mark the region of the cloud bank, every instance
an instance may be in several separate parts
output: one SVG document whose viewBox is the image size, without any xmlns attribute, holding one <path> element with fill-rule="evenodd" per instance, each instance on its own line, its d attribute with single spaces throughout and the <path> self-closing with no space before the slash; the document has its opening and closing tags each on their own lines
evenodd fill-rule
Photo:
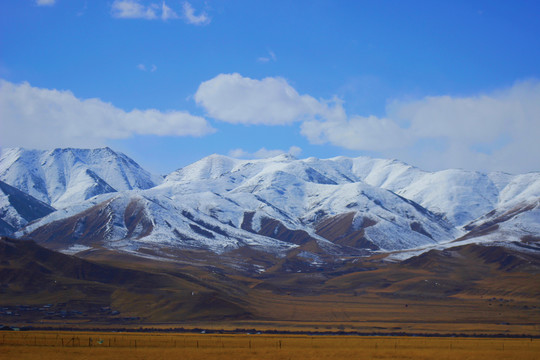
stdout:
<svg viewBox="0 0 540 360">
<path fill-rule="evenodd" d="M 540 80 L 519 81 L 512 86 L 487 93 L 468 96 L 428 96 L 414 100 L 395 100 L 388 103 L 385 116 L 363 116 L 346 114 L 343 102 L 336 98 L 326 100 L 299 93 L 283 78 L 273 77 L 254 79 L 235 74 L 221 74 L 200 84 L 194 96 L 196 103 L 203 107 L 208 115 L 220 121 L 239 125 L 298 126 L 302 135 L 312 144 L 329 144 L 347 149 L 400 159 L 428 170 L 455 168 L 488 171 L 497 170 L 517 173 L 540 170 Z M 163 112 L 155 109 L 125 111 L 98 99 L 79 99 L 72 92 L 36 88 L 27 83 L 15 84 L 0 79 L 0 145 L 5 146 L 21 146 L 46 148 L 63 146 L 86 147 L 103 146 L 108 139 L 120 139 L 138 135 L 203 136 L 217 131 L 204 118 L 180 111 Z M 301 150 L 292 146 L 288 151 L 261 149 L 253 153 L 240 149 L 232 150 L 229 154 L 234 157 L 261 158 L 287 153 L 298 155 Z M 139 70 L 153 71 L 142 64 L 138 65 Z"/>
<path fill-rule="evenodd" d="M 540 114 L 540 80 L 519 81 L 510 87 L 484 94 L 469 96 L 429 96 L 411 101 L 393 101 L 388 104 L 385 117 L 348 115 L 339 99 L 325 100 L 299 94 L 284 78 L 268 77 L 261 80 L 253 79 L 235 74 L 221 74 L 201 84 L 194 97 L 196 102 L 205 109 L 208 115 L 218 120 L 234 124 L 255 125 L 288 125 L 298 122 L 303 135 L 313 144 L 330 144 L 351 150 L 376 152 L 385 157 L 395 157 L 428 169 L 438 169 L 454 167 L 487 171 L 496 170 L 513 172 L 536 171 L 540 170 Z"/>
<path fill-rule="evenodd" d="M 535 80 L 516 83 L 510 87 L 485 94 L 463 97 L 441 96 L 431 96 L 413 101 L 393 101 L 387 107 L 387 113 L 385 118 L 355 116 L 345 120 L 333 120 L 305 122 L 302 126 L 302 132 L 312 143 L 329 143 L 349 149 L 379 151 L 386 156 L 397 157 L 430 168 L 451 167 L 486 170 L 500 170 L 516 172 L 540 170 L 540 162 L 536 154 L 540 154 L 540 82 Z"/>
<path fill-rule="evenodd" d="M 78 99 L 72 92 L 36 88 L 27 83 L 15 84 L 0 79 L 0 119 L 2 119 L 0 131 L 0 145 L 5 146 L 19 146 L 37 148 L 66 147 L 88 147 L 103 146 L 108 139 L 118 139 L 127 138 L 135 135 L 202 136 L 215 132 L 206 119 L 180 111 L 162 112 L 154 109 L 125 111 L 98 99 Z"/>
</svg>

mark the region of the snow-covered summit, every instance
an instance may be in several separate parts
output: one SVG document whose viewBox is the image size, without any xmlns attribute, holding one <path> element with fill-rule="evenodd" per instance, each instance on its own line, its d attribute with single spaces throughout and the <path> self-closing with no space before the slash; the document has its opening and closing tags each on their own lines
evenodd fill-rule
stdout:
<svg viewBox="0 0 540 360">
<path fill-rule="evenodd" d="M 102 193 L 135 189 L 147 189 L 153 187 L 159 179 L 140 167 L 137 163 L 125 155 L 107 147 L 95 149 L 78 149 L 30 150 L 22 148 L 13 148 L 3 149 L 0 159 L 0 179 L 26 193 L 57 208 L 68 206 Z"/>
</svg>

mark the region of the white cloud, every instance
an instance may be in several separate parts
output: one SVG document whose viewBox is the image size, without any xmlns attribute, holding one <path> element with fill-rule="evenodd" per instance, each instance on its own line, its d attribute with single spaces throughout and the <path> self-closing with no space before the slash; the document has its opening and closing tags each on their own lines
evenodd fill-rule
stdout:
<svg viewBox="0 0 540 360">
<path fill-rule="evenodd" d="M 138 19 L 155 20 L 160 19 L 164 21 L 172 19 L 178 19 L 179 17 L 176 12 L 172 9 L 163 1 L 160 5 L 156 3 L 145 4 L 138 0 L 116 0 L 112 3 L 111 10 L 112 16 L 117 18 L 132 19 Z"/>
<path fill-rule="evenodd" d="M 206 13 L 203 12 L 199 15 L 195 15 L 195 11 L 191 4 L 187 1 L 182 4 L 184 5 L 183 6 L 184 16 L 187 22 L 187 23 L 197 25 L 204 25 L 209 24 L 211 20 Z"/>
<path fill-rule="evenodd" d="M 486 171 L 498 170 L 513 172 L 540 171 L 540 109 L 540 80 L 533 80 L 516 83 L 510 87 L 489 93 L 472 96 L 430 96 L 414 101 L 390 101 L 384 117 L 347 115 L 340 99 L 318 100 L 308 94 L 300 95 L 285 79 L 268 77 L 259 81 L 236 74 L 221 74 L 201 84 L 195 95 L 196 102 L 205 108 L 209 116 L 219 120 L 235 124 L 264 125 L 285 125 L 301 121 L 301 133 L 313 144 L 330 144 L 352 150 L 378 152 L 381 156 L 398 158 L 427 169 L 440 169 L 454 167 Z"/>
<path fill-rule="evenodd" d="M 112 5 L 111 10 L 112 16 L 117 18 L 134 19 L 138 19 L 138 18 L 151 20 L 159 18 L 156 12 L 160 8 L 155 4 L 153 4 L 146 6 L 142 4 L 137 0 L 115 0 Z"/>
<path fill-rule="evenodd" d="M 126 138 L 136 135 L 201 136 L 216 132 L 205 119 L 182 111 L 162 112 L 154 109 L 125 111 L 98 99 L 78 99 L 69 91 L 50 90 L 33 87 L 27 83 L 15 84 L 0 79 L 0 116 L 2 120 L 0 138 L 1 146 L 21 146 L 41 148 L 72 146 L 77 147 L 91 147 L 104 145 L 106 140 Z"/>
<path fill-rule="evenodd" d="M 264 147 L 260 149 L 253 153 L 248 152 L 240 148 L 229 151 L 229 156 L 237 158 L 248 159 L 262 159 L 274 157 L 284 154 L 288 154 L 297 157 L 302 153 L 302 149 L 296 146 L 291 146 L 288 151 L 277 149 L 273 150 L 269 150 Z"/>
<path fill-rule="evenodd" d="M 199 105 L 203 106 L 211 117 L 223 121 L 235 124 L 249 124 L 282 125 L 289 124 L 297 121 L 321 117 L 326 118 L 344 115 L 340 102 L 336 100 L 329 102 L 319 101 L 308 95 L 301 95 L 283 79 L 270 77 L 259 80 L 243 77 L 238 73 L 232 74 L 221 74 L 210 80 L 203 82 L 199 87 L 194 98 Z"/>
<path fill-rule="evenodd" d="M 114 0 L 111 6 L 111 15 L 116 18 L 131 19 L 161 20 L 163 21 L 174 20 L 182 18 L 184 19 L 186 23 L 196 25 L 205 25 L 209 24 L 211 20 L 209 16 L 203 12 L 198 15 L 195 15 L 195 10 L 189 2 L 184 2 L 182 10 L 183 12 L 183 17 L 179 16 L 177 12 L 167 5 L 165 1 L 159 3 L 142 0 Z M 50 0 L 41 0 L 44 1 L 52 1 Z"/>
<path fill-rule="evenodd" d="M 328 143 L 354 150 L 381 151 L 383 155 L 397 157 L 423 167 L 435 169 L 454 167 L 483 170 L 498 170 L 516 172 L 540 170 L 540 158 L 534 155 L 540 153 L 540 82 L 535 80 L 515 84 L 511 87 L 488 94 L 467 97 L 431 96 L 415 101 L 392 101 L 387 108 L 386 118 L 356 116 L 346 120 L 315 120 L 307 121 L 302 124 L 302 133 L 313 143 L 321 144 Z M 423 152 L 426 143 L 432 143 Z"/>
<path fill-rule="evenodd" d="M 274 52 L 270 50 L 268 53 L 268 56 L 264 57 L 259 57 L 257 60 L 262 63 L 266 63 L 270 61 L 276 62 L 277 60 L 277 58 Z"/>
<path fill-rule="evenodd" d="M 540 81 L 529 81 L 516 83 L 512 87 L 496 91 L 490 94 L 466 97 L 455 97 L 445 96 L 427 97 L 418 101 L 406 102 L 393 102 L 389 107 L 389 113 L 397 119 L 402 119 L 410 123 L 411 130 L 419 137 L 445 137 L 462 141 L 466 143 L 483 142 L 490 142 L 505 134 L 516 134 L 537 123 L 540 129 Z"/>
<path fill-rule="evenodd" d="M 408 133 L 391 120 L 387 119 L 382 119 L 372 116 L 366 117 L 356 116 L 350 119 L 325 120 L 321 121 L 317 120 L 312 120 L 304 122 L 301 128 L 302 135 L 306 136 L 311 143 L 318 144 L 330 143 L 352 150 L 381 151 L 410 144 L 411 140 Z"/>
<path fill-rule="evenodd" d="M 142 71 L 146 71 L 155 72 L 157 69 L 156 65 L 152 64 L 150 68 L 147 68 L 145 64 L 140 63 L 140 64 L 137 65 L 137 69 L 141 70 Z"/>
<path fill-rule="evenodd" d="M 55 4 L 56 0 L 36 0 L 36 4 L 39 6 L 53 6 Z"/>
<path fill-rule="evenodd" d="M 449 160 L 454 160 L 456 165 L 472 168 L 485 168 L 491 170 L 504 170 L 517 172 L 535 170 L 540 170 L 540 159 L 536 155 L 540 153 L 540 83 L 537 79 L 516 83 L 510 87 L 487 94 L 465 97 L 451 97 L 447 96 L 429 97 L 408 103 L 396 102 L 389 107 L 389 112 L 399 120 L 404 120 L 410 123 L 410 132 L 419 138 L 443 138 L 448 144 L 448 150 L 444 155 L 452 154 Z M 485 149 L 480 152 L 479 147 Z"/>
<path fill-rule="evenodd" d="M 179 17 L 176 12 L 169 7 L 167 6 L 165 2 L 163 2 L 162 5 L 162 12 L 161 19 L 165 21 L 171 19 L 178 19 Z"/>
</svg>

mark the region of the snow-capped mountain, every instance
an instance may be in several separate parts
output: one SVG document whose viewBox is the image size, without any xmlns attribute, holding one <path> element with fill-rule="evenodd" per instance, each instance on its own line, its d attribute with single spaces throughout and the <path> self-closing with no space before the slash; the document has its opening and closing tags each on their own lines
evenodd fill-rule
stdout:
<svg viewBox="0 0 540 360">
<path fill-rule="evenodd" d="M 496 241 L 507 240 L 532 240 L 540 238 L 540 197 L 533 200 L 514 203 L 499 207 L 467 225 L 465 228 L 468 232 L 466 238 L 479 238 L 488 239 Z"/>
<path fill-rule="evenodd" d="M 0 235 L 9 235 L 21 228 L 30 222 L 43 217 L 55 211 L 55 209 L 29 195 L 24 193 L 0 180 Z"/>
<path fill-rule="evenodd" d="M 435 213 L 443 216 L 454 225 L 458 227 L 465 225 L 494 209 L 509 203 L 522 201 L 540 196 L 540 173 L 532 173 L 520 175 L 513 175 L 502 173 L 492 173 L 486 174 L 478 172 L 454 169 L 435 172 L 427 172 L 397 160 L 376 159 L 365 157 L 352 158 L 338 157 L 330 159 L 320 159 L 312 158 L 292 161 L 288 166 L 305 172 L 301 175 L 307 181 L 315 180 L 320 183 L 341 184 L 362 182 L 377 187 L 386 189 L 415 202 Z M 243 179 L 252 177 L 264 167 L 268 169 L 264 164 L 286 159 L 286 155 L 272 159 L 247 161 L 239 160 L 217 155 L 213 155 L 173 173 L 166 177 L 165 183 L 179 182 L 191 192 L 203 187 L 210 191 L 221 192 L 230 188 Z M 222 179 L 226 176 L 230 177 L 227 182 Z"/>
<path fill-rule="evenodd" d="M 321 223 L 346 214 L 352 214 L 346 232 L 353 232 L 373 249 L 394 249 L 403 248 L 416 244 L 432 242 L 434 238 L 448 239 L 459 234 L 452 226 L 420 206 L 387 190 L 375 187 L 358 180 L 351 174 L 325 165 L 323 161 L 299 160 L 284 155 L 266 160 L 239 160 L 217 155 L 213 155 L 169 175 L 163 184 L 153 191 L 162 191 L 173 199 L 181 199 L 209 216 L 240 226 L 246 212 L 252 213 L 251 225 L 255 231 L 260 231 L 263 219 L 275 219 L 290 230 L 302 230 L 316 234 Z"/>
<path fill-rule="evenodd" d="M 376 159 L 365 157 L 352 158 L 339 157 L 323 160 L 312 158 L 298 161 L 308 162 L 314 169 L 338 182 L 342 179 L 349 179 L 356 182 L 361 181 L 376 187 L 384 188 L 415 202 L 435 213 L 442 215 L 455 226 L 463 226 L 501 205 L 513 200 L 515 195 L 521 194 L 522 200 L 527 198 L 540 196 L 540 173 L 533 173 L 521 175 L 513 175 L 502 173 L 493 173 L 485 174 L 480 172 L 452 169 L 435 172 L 424 171 L 397 160 Z"/>
<path fill-rule="evenodd" d="M 153 176 L 124 154 L 115 152 L 109 148 L 90 149 L 57 149 L 49 151 L 33 150 L 28 150 L 20 148 L 3 149 L 0 159 L 0 179 L 14 187 L 56 208 L 60 208 L 76 204 L 99 194 L 136 189 L 147 189 L 153 187 L 161 181 L 159 177 Z"/>
<path fill-rule="evenodd" d="M 484 235 L 486 227 L 499 238 L 518 239 L 529 236 L 538 237 L 538 204 L 540 197 L 540 173 L 516 175 L 455 170 L 427 172 L 398 161 L 366 158 L 296 159 L 288 155 L 259 160 L 241 160 L 219 155 L 212 155 L 168 175 L 161 183 L 124 155 L 106 148 L 97 150 L 59 149 L 49 152 L 14 149 L 4 152 L 0 165 L 0 177 L 12 185 L 37 195 L 61 209 L 30 224 L 17 233 L 61 250 L 101 247 L 140 253 L 165 254 L 184 249 L 200 249 L 220 253 L 247 247 L 275 254 L 284 254 L 291 250 L 328 255 L 359 255 L 374 251 L 389 252 L 451 244 L 454 239 L 468 239 Z"/>
<path fill-rule="evenodd" d="M 87 201 L 78 206 L 56 212 L 24 229 L 24 235 L 48 243 L 65 244 L 90 246 L 88 240 L 98 245 L 137 251 L 142 248 L 195 248 L 221 252 L 242 247 L 247 245 L 270 252 L 283 251 L 312 242 L 325 254 L 357 254 L 367 250 L 392 251 L 452 240 L 461 233 L 448 222 L 417 204 L 390 191 L 357 181 L 335 169 L 325 169 L 319 162 L 297 160 L 286 155 L 264 160 L 248 161 L 213 155 L 169 175 L 162 185 L 143 191 L 127 192 L 117 195 L 103 195 Z M 138 215 L 132 215 L 135 207 Z M 320 171 L 311 164 L 319 165 Z"/>
<path fill-rule="evenodd" d="M 100 195 L 77 206 L 60 210 L 26 227 L 23 231 L 27 237 L 39 239 L 39 241 L 57 249 L 68 248 L 72 246 L 104 246 L 125 251 L 142 251 L 146 250 L 159 251 L 167 249 L 204 249 L 219 253 L 248 245 L 256 247 L 263 247 L 266 251 L 277 252 L 290 249 L 293 245 L 248 232 L 228 224 L 222 223 L 211 217 L 197 212 L 181 203 L 164 196 L 153 194 L 149 191 L 143 192 L 126 191 L 121 193 Z"/>
</svg>

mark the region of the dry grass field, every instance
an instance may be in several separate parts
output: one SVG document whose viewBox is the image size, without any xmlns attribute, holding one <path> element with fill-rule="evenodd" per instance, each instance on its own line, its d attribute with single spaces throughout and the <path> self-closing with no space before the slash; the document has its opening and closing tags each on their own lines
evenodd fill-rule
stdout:
<svg viewBox="0 0 540 360">
<path fill-rule="evenodd" d="M 487 360 L 498 359 L 535 360 L 540 358 L 540 339 L 520 338 L 449 338 L 326 336 L 244 335 L 186 334 L 134 333 L 58 332 L 29 332 L 0 332 L 0 359 L 67 359 L 128 359 L 132 360 L 145 359 L 159 360 L 164 359 L 232 359 L 236 360 L 249 359 L 413 359 L 483 359 Z"/>
</svg>

